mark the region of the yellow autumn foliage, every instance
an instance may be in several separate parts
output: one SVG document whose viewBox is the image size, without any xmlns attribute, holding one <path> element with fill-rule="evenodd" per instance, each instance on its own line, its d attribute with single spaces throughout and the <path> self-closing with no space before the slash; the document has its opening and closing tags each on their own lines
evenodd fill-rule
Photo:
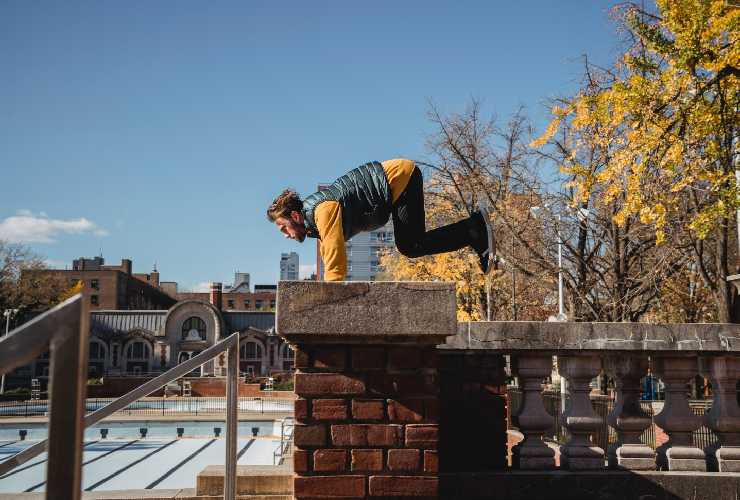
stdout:
<svg viewBox="0 0 740 500">
<path fill-rule="evenodd" d="M 574 131 L 589 129 L 591 144 L 580 144 L 583 148 L 597 146 L 609 149 L 610 163 L 596 176 L 573 167 L 561 167 L 572 179 L 576 202 L 585 199 L 598 187 L 602 203 L 622 202 L 613 220 L 622 226 L 632 215 L 654 227 L 658 241 L 662 241 L 669 214 L 689 192 L 709 196 L 709 202 L 700 204 L 688 220 L 688 227 L 702 239 L 716 226 L 718 218 L 731 218 L 738 207 L 738 190 L 733 171 L 731 136 L 740 119 L 740 9 L 729 7 L 724 0 L 657 0 L 657 17 L 646 16 L 631 6 L 625 7 L 623 21 L 638 41 L 620 59 L 613 78 L 594 91 L 591 86 L 553 112 L 553 118 L 543 135 L 531 143 L 533 147 L 542 146 L 553 138 L 566 119 Z"/>
</svg>

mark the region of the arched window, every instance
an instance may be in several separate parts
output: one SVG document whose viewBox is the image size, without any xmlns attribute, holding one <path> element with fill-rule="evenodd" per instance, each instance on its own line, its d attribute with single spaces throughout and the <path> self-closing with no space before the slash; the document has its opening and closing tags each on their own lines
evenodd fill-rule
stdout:
<svg viewBox="0 0 740 500">
<path fill-rule="evenodd" d="M 295 355 L 294 351 L 288 344 L 284 344 L 282 347 L 282 355 L 285 360 L 290 360 L 294 359 Z"/>
<path fill-rule="evenodd" d="M 183 323 L 182 330 L 182 340 L 206 340 L 206 324 L 200 317 L 190 317 Z"/>
<path fill-rule="evenodd" d="M 146 342 L 142 341 L 136 341 L 128 345 L 127 352 L 127 358 L 130 360 L 134 359 L 143 360 L 148 360 L 150 356 L 150 350 L 149 346 Z"/>
<path fill-rule="evenodd" d="M 240 347 L 241 354 L 241 358 L 246 359 L 260 359 L 262 356 L 262 349 L 260 345 L 255 342 L 248 342 Z"/>
</svg>

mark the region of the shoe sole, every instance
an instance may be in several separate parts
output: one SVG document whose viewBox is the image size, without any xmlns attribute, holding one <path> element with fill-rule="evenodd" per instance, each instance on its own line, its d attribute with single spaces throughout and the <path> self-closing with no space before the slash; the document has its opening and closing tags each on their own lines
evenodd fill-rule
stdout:
<svg viewBox="0 0 740 500">
<path fill-rule="evenodd" d="M 495 241 L 493 232 L 493 228 L 491 223 L 489 213 L 486 207 L 479 206 L 479 211 L 483 217 L 484 223 L 486 227 L 488 244 L 488 266 L 487 270 L 485 274 L 490 273 L 493 267 L 493 263 L 495 252 Z"/>
</svg>

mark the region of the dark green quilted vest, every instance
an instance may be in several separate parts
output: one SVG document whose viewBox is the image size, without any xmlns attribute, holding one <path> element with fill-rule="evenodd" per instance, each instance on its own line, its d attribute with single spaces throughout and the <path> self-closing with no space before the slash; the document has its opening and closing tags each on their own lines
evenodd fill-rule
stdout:
<svg viewBox="0 0 740 500">
<path fill-rule="evenodd" d="M 307 197 L 303 202 L 303 212 L 308 237 L 319 237 L 318 231 L 314 217 L 315 208 L 323 201 L 338 201 L 341 207 L 343 232 L 345 241 L 361 232 L 374 230 L 386 224 L 390 216 L 392 208 L 391 190 L 382 166 L 379 162 L 375 161 L 363 165 L 350 171 L 336 180 L 333 184 Z"/>
</svg>

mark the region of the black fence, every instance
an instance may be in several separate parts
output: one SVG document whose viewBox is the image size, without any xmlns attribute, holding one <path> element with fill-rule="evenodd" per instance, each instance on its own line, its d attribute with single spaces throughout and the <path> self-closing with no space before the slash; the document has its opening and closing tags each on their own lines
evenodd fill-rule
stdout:
<svg viewBox="0 0 740 500">
<path fill-rule="evenodd" d="M 223 414 L 226 410 L 226 397 L 196 397 L 180 398 L 149 397 L 140 399 L 115 414 L 120 415 L 177 416 L 192 416 L 214 414 Z M 292 413 L 294 409 L 293 400 L 282 398 L 239 397 L 239 412 L 243 414 L 266 413 Z M 19 417 L 44 416 L 48 414 L 49 408 L 49 400 L 32 400 L 0 402 L 0 417 Z M 86 412 L 95 411 L 105 406 L 117 398 L 91 398 L 86 400 Z"/>
<path fill-rule="evenodd" d="M 608 416 L 614 407 L 614 400 L 613 395 L 591 395 L 591 401 L 594 411 L 601 419 L 601 425 L 598 431 L 592 435 L 592 442 L 606 451 L 609 445 L 617 442 L 617 433 L 608 423 Z M 553 416 L 553 425 L 544 437 L 560 444 L 564 444 L 568 440 L 567 431 L 562 420 L 562 406 L 561 394 L 557 392 L 543 391 L 543 403 L 549 414 Z M 703 425 L 693 433 L 693 444 L 703 450 L 718 443 L 718 437 L 712 430 Z M 521 405 L 522 392 L 518 387 L 509 387 L 507 391 L 507 399 L 510 406 L 510 427 L 517 428 L 516 416 Z M 654 450 L 657 446 L 656 426 L 654 422 L 642 433 L 640 440 Z M 711 408 L 712 400 L 691 400 L 690 406 L 695 415 L 703 415 Z M 644 412 L 652 418 L 655 414 L 654 407 L 664 402 L 641 401 L 641 406 Z M 564 407 L 568 406 L 567 394 Z"/>
</svg>

